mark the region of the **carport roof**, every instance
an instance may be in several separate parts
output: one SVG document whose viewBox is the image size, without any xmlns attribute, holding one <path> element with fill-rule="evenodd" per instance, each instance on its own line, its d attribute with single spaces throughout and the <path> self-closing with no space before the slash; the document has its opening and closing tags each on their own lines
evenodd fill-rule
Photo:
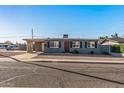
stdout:
<svg viewBox="0 0 124 93">
<path fill-rule="evenodd" d="M 33 42 L 44 42 L 46 40 L 44 39 L 24 39 L 22 40 Z"/>
</svg>

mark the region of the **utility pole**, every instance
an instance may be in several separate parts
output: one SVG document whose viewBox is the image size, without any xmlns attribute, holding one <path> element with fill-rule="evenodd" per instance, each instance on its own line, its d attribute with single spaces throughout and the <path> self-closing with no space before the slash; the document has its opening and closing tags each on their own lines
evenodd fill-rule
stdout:
<svg viewBox="0 0 124 93">
<path fill-rule="evenodd" d="M 34 36 L 33 27 L 31 31 L 32 35 L 32 41 L 30 45 L 31 51 L 32 52 L 33 52 L 34 46 L 34 41 L 33 43 Z"/>
<path fill-rule="evenodd" d="M 32 30 L 32 41 L 34 37 L 33 27 Z"/>
</svg>

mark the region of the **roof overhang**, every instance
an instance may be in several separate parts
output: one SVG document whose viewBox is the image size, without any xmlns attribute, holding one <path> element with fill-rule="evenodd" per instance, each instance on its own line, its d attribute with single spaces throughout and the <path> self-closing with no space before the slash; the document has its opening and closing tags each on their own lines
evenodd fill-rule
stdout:
<svg viewBox="0 0 124 93">
<path fill-rule="evenodd" d="M 117 41 L 113 40 L 106 40 L 101 43 L 103 45 L 118 45 L 119 43 Z"/>
<path fill-rule="evenodd" d="M 28 42 L 44 42 L 46 40 L 44 39 L 22 39 Z"/>
<path fill-rule="evenodd" d="M 97 39 L 88 39 L 76 38 L 65 38 L 67 39 L 63 38 L 47 38 L 45 39 L 24 39 L 22 40 L 29 41 L 39 41 L 52 40 L 76 40 L 89 41 L 100 41 Z"/>
</svg>

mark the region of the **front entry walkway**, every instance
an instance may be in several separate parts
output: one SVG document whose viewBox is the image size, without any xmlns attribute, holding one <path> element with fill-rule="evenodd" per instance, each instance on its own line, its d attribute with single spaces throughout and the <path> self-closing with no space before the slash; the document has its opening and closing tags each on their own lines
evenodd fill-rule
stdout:
<svg viewBox="0 0 124 93">
<path fill-rule="evenodd" d="M 24 54 L 15 56 L 11 56 L 17 59 L 22 61 L 33 62 L 69 62 L 67 63 L 71 62 L 75 62 L 76 63 L 80 62 L 84 63 L 82 62 L 98 63 L 112 63 L 116 64 L 123 63 L 124 65 L 124 58 L 114 57 L 102 55 L 101 56 L 99 55 L 92 55 L 94 56 L 88 55 L 79 55 L 81 56 L 77 55 L 79 56 L 75 55 L 69 55 L 71 56 L 67 55 L 69 56 L 65 55 L 58 55 L 60 54 L 56 55 L 47 55 L 41 54 L 43 55 L 39 55 L 36 53 L 32 54 L 28 53 Z"/>
</svg>

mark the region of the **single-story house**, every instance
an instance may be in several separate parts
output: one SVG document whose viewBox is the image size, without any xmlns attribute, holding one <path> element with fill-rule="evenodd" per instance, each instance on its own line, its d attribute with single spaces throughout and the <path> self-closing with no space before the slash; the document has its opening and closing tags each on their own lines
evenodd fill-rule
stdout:
<svg viewBox="0 0 124 93">
<path fill-rule="evenodd" d="M 102 47 L 103 46 L 108 46 L 110 51 L 111 50 L 113 51 L 111 51 L 108 53 L 112 55 L 112 56 L 119 57 L 124 57 L 124 54 L 123 53 L 115 52 L 111 52 L 114 51 L 119 51 L 118 50 L 118 49 L 122 51 L 122 48 L 116 48 L 117 50 L 115 50 L 115 49 L 114 47 L 114 50 L 113 49 L 112 46 L 115 45 L 124 45 L 124 38 L 119 38 L 121 37 L 117 38 L 109 38 L 104 40 L 100 43 Z"/>
<path fill-rule="evenodd" d="M 101 45 L 115 45 L 124 44 L 124 38 L 119 38 L 121 37 L 117 38 L 110 38 L 106 39 L 101 42 Z"/>
<path fill-rule="evenodd" d="M 9 45 L 10 44 L 0 43 L 0 49 L 6 49 Z"/>
<path fill-rule="evenodd" d="M 70 52 L 75 50 L 80 52 L 79 53 L 85 54 L 94 53 L 96 54 L 107 53 L 109 54 L 110 53 L 110 49 L 109 45 L 107 45 L 105 44 L 109 41 L 110 42 L 111 41 L 115 43 L 117 42 L 115 41 L 109 40 L 108 41 L 106 40 L 102 41 L 104 42 L 99 42 L 99 39 L 90 39 L 74 38 L 68 38 L 68 35 L 66 34 L 62 36 L 64 37 L 62 38 L 54 38 L 38 39 L 24 39 L 27 43 L 27 52 L 31 53 L 31 52 L 35 51 L 37 52 L 52 53 L 57 53 Z"/>
</svg>

